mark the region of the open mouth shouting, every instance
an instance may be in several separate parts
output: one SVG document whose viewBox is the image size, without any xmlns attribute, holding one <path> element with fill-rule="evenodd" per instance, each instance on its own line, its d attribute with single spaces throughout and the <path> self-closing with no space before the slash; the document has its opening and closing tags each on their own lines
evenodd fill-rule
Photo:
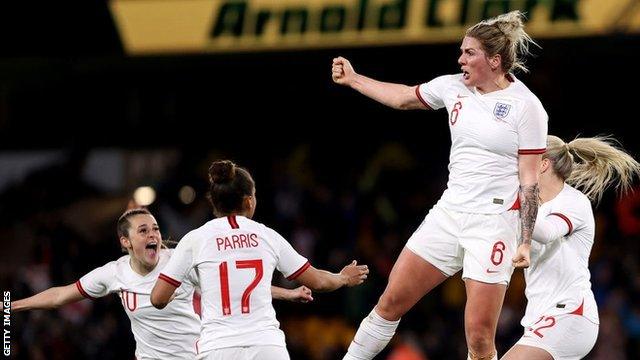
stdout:
<svg viewBox="0 0 640 360">
<path fill-rule="evenodd" d="M 145 253 L 148 257 L 153 258 L 157 257 L 158 252 L 159 242 L 155 240 L 153 240 L 146 244 L 145 249 Z"/>
<path fill-rule="evenodd" d="M 470 76 L 469 72 L 463 69 L 462 68 L 462 73 L 463 79 L 467 81 L 469 80 Z"/>
</svg>

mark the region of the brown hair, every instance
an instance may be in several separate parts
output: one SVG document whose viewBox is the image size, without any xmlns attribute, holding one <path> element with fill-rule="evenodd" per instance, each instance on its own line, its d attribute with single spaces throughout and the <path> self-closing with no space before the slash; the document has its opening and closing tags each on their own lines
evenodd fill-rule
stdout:
<svg viewBox="0 0 640 360">
<path fill-rule="evenodd" d="M 255 184 L 251 176 L 247 170 L 238 166 L 230 160 L 219 160 L 213 162 L 209 168 L 209 183 L 210 185 L 208 197 L 213 207 L 215 216 L 224 216 L 233 212 L 237 212 L 242 210 L 242 204 L 244 197 L 253 195 Z"/>
<path fill-rule="evenodd" d="M 122 214 L 118 220 L 117 225 L 117 230 L 118 238 L 123 237 L 129 237 L 129 232 L 131 225 L 129 219 L 134 216 L 144 214 L 148 215 L 152 215 L 147 209 L 143 208 L 133 208 L 135 209 L 130 209 L 126 211 Z"/>
<path fill-rule="evenodd" d="M 618 192 L 623 194 L 630 190 L 633 178 L 640 175 L 640 164 L 620 147 L 618 142 L 610 136 L 598 136 L 590 138 L 577 138 L 567 144 L 559 137 L 549 135 L 547 139 L 547 149 L 543 157 L 551 161 L 554 173 L 571 185 L 582 190 L 592 201 L 598 202 L 607 188 L 613 184 Z"/>
<path fill-rule="evenodd" d="M 524 14 L 517 10 L 489 19 L 484 20 L 466 30 L 466 35 L 477 39 L 482 45 L 484 51 L 488 57 L 500 55 L 502 70 L 507 73 L 517 69 L 528 72 L 522 57 L 530 54 L 529 49 L 529 43 L 538 46 L 535 42 L 524 30 Z"/>
</svg>

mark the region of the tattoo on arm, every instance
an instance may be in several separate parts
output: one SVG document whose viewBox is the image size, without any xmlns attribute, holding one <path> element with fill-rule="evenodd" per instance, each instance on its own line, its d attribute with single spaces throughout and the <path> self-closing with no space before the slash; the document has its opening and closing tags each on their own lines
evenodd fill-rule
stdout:
<svg viewBox="0 0 640 360">
<path fill-rule="evenodd" d="M 525 185 L 520 187 L 520 193 L 521 205 L 520 209 L 521 225 L 521 243 L 526 244 L 530 244 L 531 242 L 534 226 L 538 210 L 539 188 L 537 183 L 532 185 Z"/>
</svg>

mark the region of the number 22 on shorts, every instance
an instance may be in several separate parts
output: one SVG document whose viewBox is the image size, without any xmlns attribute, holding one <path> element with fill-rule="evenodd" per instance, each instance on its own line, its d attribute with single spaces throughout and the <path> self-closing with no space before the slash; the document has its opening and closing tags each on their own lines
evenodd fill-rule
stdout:
<svg viewBox="0 0 640 360">
<path fill-rule="evenodd" d="M 533 332 L 537 337 L 543 338 L 544 336 L 540 331 L 540 330 L 554 326 L 556 323 L 555 317 L 551 316 L 541 316 L 539 320 L 534 324 L 534 326 L 540 323 L 540 322 L 544 321 L 541 325 L 535 328 L 531 327 L 528 330 Z"/>
</svg>

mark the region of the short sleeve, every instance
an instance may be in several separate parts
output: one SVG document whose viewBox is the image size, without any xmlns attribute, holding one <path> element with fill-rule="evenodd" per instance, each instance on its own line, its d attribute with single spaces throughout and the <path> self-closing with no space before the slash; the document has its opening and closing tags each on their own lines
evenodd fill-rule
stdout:
<svg viewBox="0 0 640 360">
<path fill-rule="evenodd" d="M 303 256 L 298 253 L 282 236 L 272 229 L 267 228 L 268 234 L 274 241 L 277 253 L 277 263 L 276 267 L 288 280 L 292 280 L 296 278 L 311 266 L 310 265 L 309 261 Z"/>
<path fill-rule="evenodd" d="M 426 106 L 434 110 L 440 109 L 444 107 L 444 94 L 446 89 L 450 83 L 451 77 L 456 75 L 443 75 L 420 85 L 416 89 L 416 94 L 420 101 Z"/>
<path fill-rule="evenodd" d="M 537 101 L 527 104 L 524 110 L 521 118 L 518 124 L 518 138 L 519 144 L 518 153 L 523 155 L 532 154 L 543 154 L 546 150 L 546 146 L 548 127 L 548 116 L 541 104 Z"/>
<path fill-rule="evenodd" d="M 541 243 L 548 243 L 563 237 L 568 236 L 587 225 L 588 221 L 593 216 L 589 201 L 582 201 L 582 199 L 571 198 L 570 200 L 563 199 L 556 204 L 543 215 L 539 211 L 535 224 L 533 235 L 533 239 Z"/>
<path fill-rule="evenodd" d="M 190 273 L 194 266 L 194 246 L 196 243 L 196 238 L 190 233 L 185 235 L 173 251 L 171 257 L 162 271 L 159 276 L 159 279 L 163 280 L 176 287 L 179 287 L 184 280 L 190 281 L 192 279 Z"/>
<path fill-rule="evenodd" d="M 590 207 L 590 203 L 576 200 L 572 205 L 559 208 L 554 208 L 549 215 L 557 217 L 563 220 L 567 225 L 568 230 L 565 235 L 569 235 L 585 226 L 589 218 L 592 217 L 592 211 Z"/>
<path fill-rule="evenodd" d="M 192 268 L 185 277 L 182 281 L 184 284 L 184 282 L 188 283 L 193 286 L 199 288 L 199 281 L 195 268 Z M 170 255 L 169 260 L 172 257 L 175 249 L 171 248 L 166 250 Z"/>
<path fill-rule="evenodd" d="M 95 269 L 82 277 L 76 282 L 76 286 L 81 294 L 86 298 L 93 299 L 105 296 L 116 291 L 112 288 L 115 281 L 116 266 L 116 262 L 110 262 L 101 267 Z"/>
</svg>

